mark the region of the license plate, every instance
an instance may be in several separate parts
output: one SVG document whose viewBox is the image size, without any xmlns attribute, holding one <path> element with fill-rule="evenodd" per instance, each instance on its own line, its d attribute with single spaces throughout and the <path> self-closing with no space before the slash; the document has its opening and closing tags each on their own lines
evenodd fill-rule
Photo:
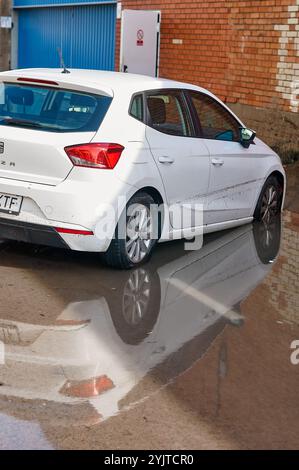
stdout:
<svg viewBox="0 0 299 470">
<path fill-rule="evenodd" d="M 19 214 L 21 209 L 23 198 L 22 196 L 8 195 L 9 194 L 0 193 L 0 212 L 17 215 Z"/>
</svg>

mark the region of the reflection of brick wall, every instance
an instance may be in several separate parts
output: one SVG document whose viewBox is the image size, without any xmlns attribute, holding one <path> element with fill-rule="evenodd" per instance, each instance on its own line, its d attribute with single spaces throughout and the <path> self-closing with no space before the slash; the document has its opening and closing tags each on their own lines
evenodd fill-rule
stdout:
<svg viewBox="0 0 299 470">
<path fill-rule="evenodd" d="M 0 29 L 0 71 L 6 70 L 10 68 L 10 30 L 6 29 Z M 0 0 L 0 16 L 10 16 L 11 12 L 11 0 Z"/>
<path fill-rule="evenodd" d="M 284 234 L 281 247 L 280 256 L 271 273 L 271 275 L 266 278 L 264 282 L 269 288 L 269 302 L 285 319 L 299 324 L 299 235 L 299 215 L 285 210 L 284 217 Z"/>
<path fill-rule="evenodd" d="M 241 311 L 245 319 L 244 325 L 239 328 L 228 326 L 211 346 L 206 355 L 176 381 L 171 389 L 177 400 L 181 398 L 181 406 L 187 410 L 189 406 L 197 418 L 199 431 L 208 423 L 213 433 L 220 433 L 215 443 L 221 442 L 221 437 L 226 439 L 232 448 L 261 449 L 287 449 L 298 448 L 299 419 L 298 400 L 298 378 L 299 366 L 295 366 L 290 363 L 290 342 L 299 338 L 299 315 L 296 319 L 297 325 L 280 324 L 298 294 L 293 285 L 288 285 L 288 274 L 283 278 L 283 269 L 288 273 L 293 271 L 293 264 L 287 261 L 292 258 L 298 265 L 299 221 L 297 215 L 297 231 L 293 228 L 285 228 L 285 237 L 282 242 L 282 256 L 263 281 L 241 304 Z M 280 284 L 286 290 L 285 302 L 275 303 L 274 294 Z M 294 223 L 294 219 L 289 212 L 286 216 L 287 223 Z M 297 254 L 292 253 L 297 246 Z"/>
<path fill-rule="evenodd" d="M 299 79 L 299 0 L 257 0 L 247 1 L 233 0 L 224 2 L 219 0 L 136 0 L 121 0 L 124 9 L 153 9 L 162 11 L 160 62 L 160 75 L 195 83 L 209 88 L 227 102 L 232 103 L 238 102 L 244 104 L 268 108 L 277 108 L 296 112 L 292 92 L 292 83 Z M 119 63 L 119 36 L 120 24 L 118 20 L 116 61 L 117 67 Z M 174 44 L 172 39 L 181 39 L 183 44 Z"/>
</svg>

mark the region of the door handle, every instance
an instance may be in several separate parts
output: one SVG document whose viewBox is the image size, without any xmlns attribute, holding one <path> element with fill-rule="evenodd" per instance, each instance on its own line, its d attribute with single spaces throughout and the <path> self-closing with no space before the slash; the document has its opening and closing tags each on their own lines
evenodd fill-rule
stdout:
<svg viewBox="0 0 299 470">
<path fill-rule="evenodd" d="M 219 158 L 212 158 L 211 163 L 215 166 L 222 166 L 224 164 L 224 160 L 223 160 Z"/>
<path fill-rule="evenodd" d="M 158 159 L 160 163 L 166 164 L 170 164 L 174 162 L 174 158 L 169 156 L 160 156 Z"/>
</svg>

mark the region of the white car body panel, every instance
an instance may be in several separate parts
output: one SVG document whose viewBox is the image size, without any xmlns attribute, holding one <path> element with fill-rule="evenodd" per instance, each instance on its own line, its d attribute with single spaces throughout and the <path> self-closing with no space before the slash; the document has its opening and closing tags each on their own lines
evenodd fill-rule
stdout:
<svg viewBox="0 0 299 470">
<path fill-rule="evenodd" d="M 13 180 L 37 183 L 47 185 L 56 186 L 66 179 L 73 167 L 72 163 L 64 151 L 64 147 L 74 144 L 74 135 L 66 133 L 53 135 L 53 133 L 36 130 L 26 129 L 21 130 L 21 141 L 19 129 L 13 127 L 1 126 L 1 139 L 5 140 L 5 158 L 1 158 L 0 173 L 0 178 L 13 179 Z M 90 142 L 94 136 L 94 132 L 86 132 L 82 133 L 76 133 L 75 139 L 76 143 L 83 143 Z"/>
<path fill-rule="evenodd" d="M 206 219 L 208 224 L 222 222 L 229 220 L 242 218 L 253 214 L 254 204 L 264 181 L 264 176 L 273 158 L 272 151 L 259 140 L 255 139 L 255 144 L 246 149 L 236 142 L 227 142 L 204 139 L 210 153 L 211 167 L 209 193 L 207 207 L 207 214 Z M 213 165 L 213 161 L 218 160 L 221 162 L 221 166 Z"/>
<path fill-rule="evenodd" d="M 170 233 L 177 237 L 189 235 L 173 220 L 169 220 L 168 207 L 175 202 L 182 206 L 191 203 L 203 204 L 205 212 L 203 218 L 204 227 L 197 226 L 199 232 L 210 232 L 246 223 L 252 220 L 255 205 L 264 182 L 271 172 L 277 171 L 285 178 L 283 168 L 277 155 L 258 139 L 246 150 L 240 143 L 171 136 L 158 132 L 129 115 L 129 107 L 133 94 L 148 90 L 176 88 L 195 90 L 205 93 L 220 102 L 213 94 L 199 87 L 178 82 L 136 75 L 86 70 L 73 70 L 68 74 L 63 74 L 57 69 L 26 69 L 0 73 L 0 82 L 19 83 L 17 78 L 24 77 L 57 82 L 62 89 L 96 93 L 112 97 L 112 102 L 97 132 L 55 133 L 17 127 L 0 126 L 0 140 L 5 142 L 5 155 L 0 157 L 5 164 L 0 165 L 0 193 L 24 196 L 23 206 L 19 216 L 0 212 L 0 220 L 18 221 L 49 226 L 93 231 L 93 236 L 59 234 L 68 247 L 75 250 L 102 252 L 107 250 L 115 230 L 117 220 L 107 222 L 104 217 L 106 208 L 112 206 L 119 217 L 127 202 L 137 191 L 150 187 L 157 191 L 165 204 L 165 224 L 160 240 L 169 239 Z M 113 170 L 103 170 L 88 168 L 74 167 L 65 152 L 63 147 L 87 142 L 116 143 L 125 146 L 119 162 Z M 160 163 L 158 158 L 169 154 L 176 161 L 169 165 Z M 213 158 L 222 158 L 225 163 L 220 167 L 213 166 Z M 101 236 L 103 223 L 109 225 L 105 237 Z"/>
<path fill-rule="evenodd" d="M 204 143 L 198 139 L 189 137 L 173 136 L 169 136 L 147 126 L 146 129 L 146 136 L 149 143 L 155 161 L 164 184 L 167 204 L 170 206 L 177 204 L 183 206 L 192 203 L 205 205 L 209 186 L 210 164 L 209 153 Z M 181 228 L 180 220 L 171 220 L 171 225 L 176 229 Z M 183 228 L 190 227 L 191 218 L 186 218 Z M 169 158 L 173 160 L 171 163 L 163 162 L 162 158 Z"/>
</svg>

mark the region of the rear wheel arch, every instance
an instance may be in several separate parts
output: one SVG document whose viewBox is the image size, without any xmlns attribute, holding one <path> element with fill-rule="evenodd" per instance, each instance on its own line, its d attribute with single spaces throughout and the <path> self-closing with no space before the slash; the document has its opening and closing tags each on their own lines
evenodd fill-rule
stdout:
<svg viewBox="0 0 299 470">
<path fill-rule="evenodd" d="M 152 186 L 146 186 L 137 191 L 134 195 L 134 196 L 140 192 L 149 194 L 154 199 L 155 203 L 160 204 L 158 205 L 165 203 L 161 194 L 157 189 Z"/>
<path fill-rule="evenodd" d="M 155 203 L 159 205 L 163 205 L 164 204 L 164 200 L 159 190 L 152 186 L 146 186 L 139 189 L 138 188 L 135 192 L 131 192 L 125 204 L 124 204 L 120 213 L 118 213 L 118 216 L 116 220 L 116 226 L 121 216 L 122 211 L 126 209 L 130 203 L 133 198 L 137 195 L 145 193 L 149 195 L 153 198 Z"/>
<path fill-rule="evenodd" d="M 141 193 L 145 193 L 151 196 L 156 204 L 159 206 L 162 206 L 161 214 L 161 218 L 159 222 L 159 238 L 161 235 L 162 229 L 164 221 L 164 216 L 165 216 L 163 207 L 164 201 L 164 200 L 161 194 L 157 189 L 152 186 L 147 186 L 140 189 L 132 196 L 128 202 L 129 203 L 132 198 Z"/>
<path fill-rule="evenodd" d="M 146 261 L 150 256 L 155 245 L 161 236 L 161 232 L 163 216 L 163 209 L 156 214 L 151 211 L 151 205 L 159 205 L 163 204 L 163 199 L 160 193 L 154 187 L 143 187 L 134 193 L 128 201 L 120 216 L 108 249 L 102 256 L 106 263 L 112 267 L 127 269 L 138 265 Z M 142 231 L 147 230 L 137 224 L 140 224 L 138 217 L 142 218 L 140 206 L 144 206 L 148 215 L 143 221 L 148 230 L 148 237 L 143 238 Z M 156 221 L 154 229 L 155 236 L 153 238 L 150 233 L 147 222 L 148 220 Z M 128 224 L 131 224 L 130 229 L 130 234 L 127 230 Z M 130 207 L 132 212 L 127 212 Z M 137 217 L 135 216 L 136 211 Z"/>
</svg>

